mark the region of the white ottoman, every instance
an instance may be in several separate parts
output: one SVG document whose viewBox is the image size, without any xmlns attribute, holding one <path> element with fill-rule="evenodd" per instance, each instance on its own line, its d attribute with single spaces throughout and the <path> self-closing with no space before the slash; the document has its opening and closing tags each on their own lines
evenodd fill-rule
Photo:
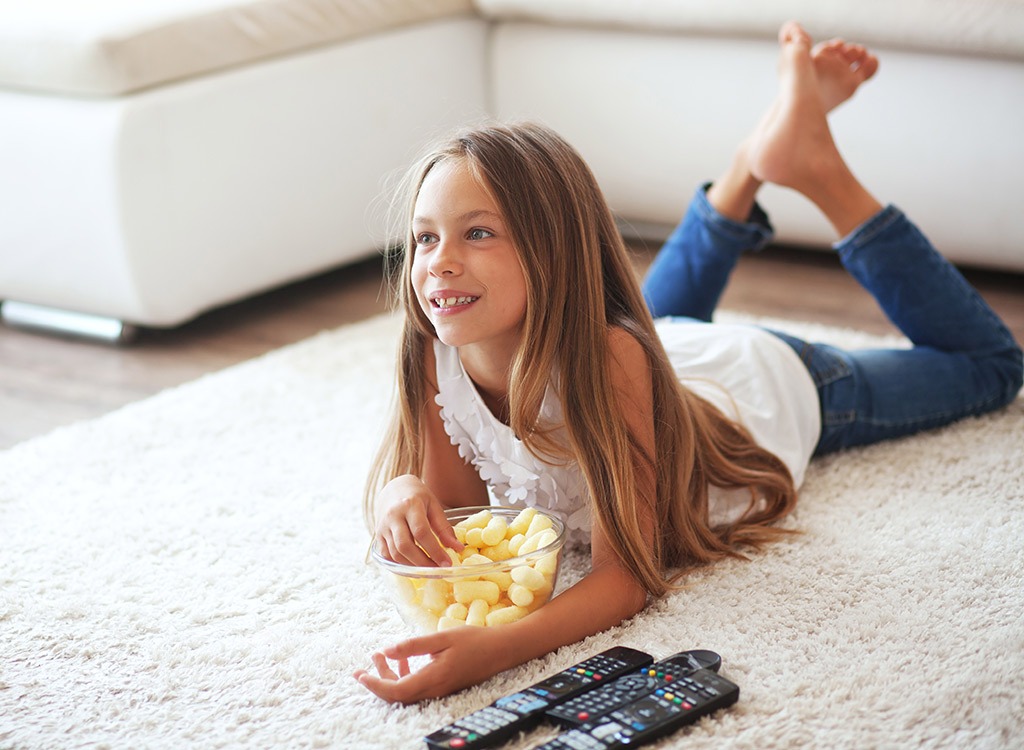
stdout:
<svg viewBox="0 0 1024 750">
<path fill-rule="evenodd" d="M 32 0 L 0 0 L 0 297 L 6 317 L 22 311 L 77 326 L 81 314 L 111 321 L 103 330 L 119 336 L 121 323 L 160 327 L 178 325 L 206 309 L 366 256 L 386 241 L 382 177 L 406 165 L 425 140 L 485 111 L 484 52 L 487 25 L 473 14 L 470 0 L 123 0 Z"/>
</svg>

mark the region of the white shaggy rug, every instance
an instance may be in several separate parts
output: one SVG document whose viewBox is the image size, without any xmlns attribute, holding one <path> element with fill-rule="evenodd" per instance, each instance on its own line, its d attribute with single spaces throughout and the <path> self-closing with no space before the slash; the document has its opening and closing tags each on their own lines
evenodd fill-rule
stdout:
<svg viewBox="0 0 1024 750">
<path fill-rule="evenodd" d="M 389 706 L 363 690 L 350 676 L 375 648 L 407 634 L 364 556 L 368 538 L 358 517 L 360 486 L 387 407 L 396 321 L 386 317 L 334 331 L 166 392 L 91 422 L 65 428 L 0 453 L 0 748 L 395 748 L 419 746 L 423 734 L 613 644 L 631 645 L 661 657 L 700 646 L 723 654 L 723 673 L 741 686 L 740 702 L 659 745 L 698 748 L 1020 748 L 1024 742 L 1024 396 L 1000 414 L 968 421 L 935 433 L 845 453 L 812 464 L 792 526 L 807 532 L 742 562 L 727 562 L 693 575 L 691 589 L 660 601 L 624 625 L 519 667 L 458 695 L 409 707 Z M 810 333 L 840 343 L 872 343 L 860 334 L 818 328 Z M 543 727 L 511 743 L 512 748 L 529 748 L 555 733 Z M 565 578 L 581 574 L 586 560 L 576 555 Z M 799 334 L 812 328 L 776 323 Z"/>
</svg>

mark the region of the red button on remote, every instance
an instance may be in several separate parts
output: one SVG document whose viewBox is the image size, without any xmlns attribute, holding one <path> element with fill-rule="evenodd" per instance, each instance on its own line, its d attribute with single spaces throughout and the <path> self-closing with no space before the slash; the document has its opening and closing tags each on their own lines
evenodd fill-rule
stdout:
<svg viewBox="0 0 1024 750">
<path fill-rule="evenodd" d="M 449 746 L 453 748 L 461 748 L 466 744 L 464 739 L 460 738 L 454 738 L 449 742 Z"/>
<path fill-rule="evenodd" d="M 577 718 L 582 721 L 586 721 L 589 717 L 589 713 L 585 711 L 582 711 L 577 714 Z"/>
</svg>

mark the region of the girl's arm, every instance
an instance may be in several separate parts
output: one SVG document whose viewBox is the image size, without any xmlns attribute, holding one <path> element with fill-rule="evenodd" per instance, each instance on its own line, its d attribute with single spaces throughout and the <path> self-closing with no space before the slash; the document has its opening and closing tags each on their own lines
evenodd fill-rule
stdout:
<svg viewBox="0 0 1024 750">
<path fill-rule="evenodd" d="M 406 640 L 384 649 L 372 657 L 378 675 L 360 669 L 354 676 L 365 687 L 383 699 L 394 702 L 410 703 L 429 698 L 443 696 L 482 682 L 498 673 L 614 626 L 641 610 L 646 602 L 646 593 L 626 571 L 610 566 L 592 572 L 576 584 L 522 620 L 497 627 L 463 626 Z M 431 661 L 417 671 L 410 673 L 408 662 L 410 657 L 428 655 Z M 397 670 L 392 669 L 389 660 L 396 663 Z"/>
<path fill-rule="evenodd" d="M 474 467 L 463 459 L 445 431 L 439 407 L 433 399 L 437 395 L 435 358 L 432 346 L 427 345 L 425 355 L 425 366 L 428 378 L 426 403 L 422 405 L 421 427 L 423 434 L 424 454 L 422 476 L 404 475 L 392 479 L 377 496 L 375 506 L 376 531 L 375 540 L 393 561 L 420 566 L 450 565 L 450 559 L 442 546 L 462 549 L 443 513 L 446 508 L 488 504 L 487 488 Z"/>
<path fill-rule="evenodd" d="M 522 620 L 495 628 L 461 627 L 403 641 L 372 656 L 378 675 L 359 670 L 354 677 L 370 690 L 386 700 L 407 703 L 444 695 L 486 680 L 497 673 L 614 626 L 639 612 L 646 604 L 646 591 L 622 566 L 608 546 L 606 536 L 599 527 L 592 532 L 592 570 L 585 578 Z M 630 429 L 653 456 L 653 420 L 650 372 L 640 345 L 628 335 L 617 329 L 610 334 L 613 385 Z M 419 655 L 430 655 L 430 662 L 413 674 L 409 671 L 408 658 Z M 653 515 L 648 511 L 641 516 L 649 534 L 654 534 Z M 640 508 L 650 508 L 651 498 L 639 498 Z M 651 487 L 652 483 L 640 482 L 640 486 Z M 396 662 L 397 672 L 388 662 Z"/>
</svg>

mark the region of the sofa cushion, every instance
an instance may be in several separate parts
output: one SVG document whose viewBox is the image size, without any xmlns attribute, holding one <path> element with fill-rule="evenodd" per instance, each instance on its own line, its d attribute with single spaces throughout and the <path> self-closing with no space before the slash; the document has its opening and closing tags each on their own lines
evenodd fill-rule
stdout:
<svg viewBox="0 0 1024 750">
<path fill-rule="evenodd" d="M 637 0 L 628 3 L 621 0 L 475 0 L 479 10 L 490 19 L 527 19 L 554 23 L 745 36 L 773 36 L 784 20 L 800 20 L 815 38 L 844 37 L 871 45 L 904 49 L 1002 56 L 1024 59 L 1024 0 L 818 0 Z"/>
<path fill-rule="evenodd" d="M 0 0 L 0 86 L 86 95 L 117 95 L 167 82 L 420 21 L 473 12 L 471 0 L 87 0 Z"/>
</svg>

